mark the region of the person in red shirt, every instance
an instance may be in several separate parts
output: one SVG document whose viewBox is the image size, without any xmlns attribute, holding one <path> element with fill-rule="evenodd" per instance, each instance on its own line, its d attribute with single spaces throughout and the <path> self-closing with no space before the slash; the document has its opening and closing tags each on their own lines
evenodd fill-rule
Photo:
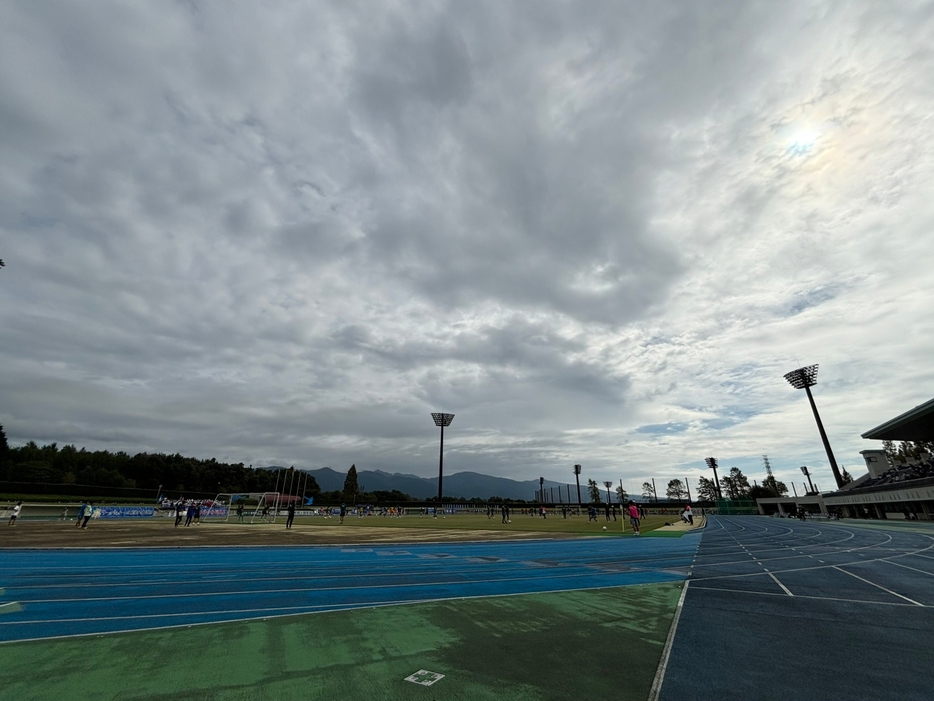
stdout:
<svg viewBox="0 0 934 701">
<path fill-rule="evenodd" d="M 640 530 L 640 526 L 639 509 L 631 500 L 628 506 L 629 518 L 635 534 L 637 536 L 641 535 Z"/>
</svg>

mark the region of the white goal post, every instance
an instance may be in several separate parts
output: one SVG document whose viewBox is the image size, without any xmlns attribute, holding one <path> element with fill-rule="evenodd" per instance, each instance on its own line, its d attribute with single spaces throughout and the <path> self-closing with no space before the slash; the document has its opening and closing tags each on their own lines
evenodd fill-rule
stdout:
<svg viewBox="0 0 934 701">
<path fill-rule="evenodd" d="M 207 509 L 202 509 L 202 520 L 206 517 L 230 522 L 232 515 L 237 522 L 241 521 L 238 515 L 238 507 L 243 506 L 243 522 L 248 517 L 250 523 L 259 522 L 266 522 L 275 523 L 278 512 L 281 495 L 279 492 L 261 492 L 251 493 L 242 492 L 238 493 L 220 493 L 215 497 L 213 505 Z"/>
</svg>

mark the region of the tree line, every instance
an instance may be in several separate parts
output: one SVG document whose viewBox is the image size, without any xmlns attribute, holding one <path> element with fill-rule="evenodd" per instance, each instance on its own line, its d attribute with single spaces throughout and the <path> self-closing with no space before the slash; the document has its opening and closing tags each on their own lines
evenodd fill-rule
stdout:
<svg viewBox="0 0 934 701">
<path fill-rule="evenodd" d="M 223 463 L 213 458 L 205 460 L 175 454 L 110 452 L 106 450 L 91 451 L 71 445 L 60 447 L 55 443 L 40 446 L 31 441 L 20 447 L 10 447 L 0 425 L 0 481 L 27 483 L 77 485 L 146 490 L 152 490 L 154 499 L 158 489 L 179 493 L 259 492 L 272 491 L 276 488 L 277 471 L 246 466 L 242 463 Z M 313 477 L 309 475 L 307 489 L 308 496 L 317 496 L 321 491 Z"/>
</svg>

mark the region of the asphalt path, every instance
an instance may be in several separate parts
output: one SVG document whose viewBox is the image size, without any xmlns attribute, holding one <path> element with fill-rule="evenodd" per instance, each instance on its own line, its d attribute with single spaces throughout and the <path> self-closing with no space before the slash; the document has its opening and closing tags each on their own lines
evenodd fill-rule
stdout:
<svg viewBox="0 0 934 701">
<path fill-rule="evenodd" d="M 659 693 L 661 701 L 692 699 L 782 699 L 834 701 L 858 699 L 928 700 L 934 697 L 931 663 L 934 657 L 934 529 L 923 525 L 857 521 L 814 522 L 762 517 L 710 517 L 698 548 Z"/>
<path fill-rule="evenodd" d="M 0 642 L 162 628 L 436 600 L 585 589 L 685 580 L 699 540 L 697 536 L 678 538 L 597 538 L 479 543 L 450 543 L 396 546 L 216 547 L 156 549 L 0 550 Z"/>
</svg>

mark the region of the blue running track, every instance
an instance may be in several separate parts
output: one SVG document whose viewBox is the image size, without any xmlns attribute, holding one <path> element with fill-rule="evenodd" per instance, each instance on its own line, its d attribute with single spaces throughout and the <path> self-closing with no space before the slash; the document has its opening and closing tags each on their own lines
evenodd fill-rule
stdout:
<svg viewBox="0 0 934 701">
<path fill-rule="evenodd" d="M 681 538 L 613 538 L 361 547 L 248 547 L 224 548 L 42 550 L 0 550 L 0 642 L 180 626 L 456 598 L 536 593 L 685 580 L 700 538 L 691 534 Z"/>
</svg>

